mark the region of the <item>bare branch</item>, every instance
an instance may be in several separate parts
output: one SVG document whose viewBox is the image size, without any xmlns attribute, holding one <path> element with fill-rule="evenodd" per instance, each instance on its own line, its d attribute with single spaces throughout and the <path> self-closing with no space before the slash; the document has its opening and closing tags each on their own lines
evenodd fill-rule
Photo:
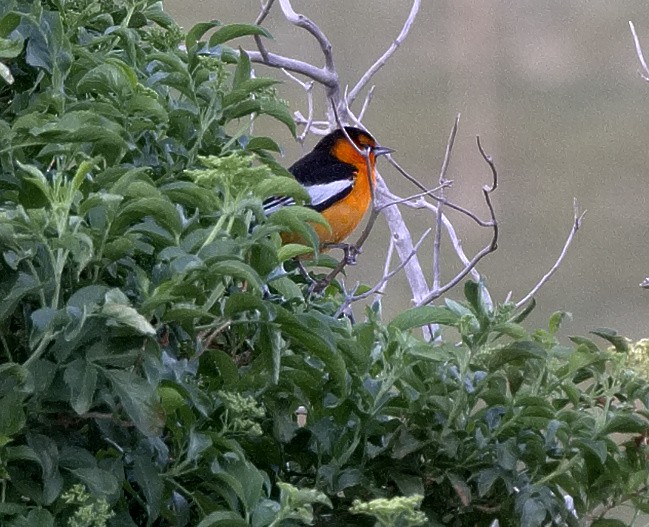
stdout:
<svg viewBox="0 0 649 527">
<path fill-rule="evenodd" d="M 400 204 L 410 204 L 419 200 L 427 196 L 432 196 L 436 192 L 441 190 L 452 186 L 453 182 L 447 179 L 444 183 L 437 186 L 429 190 L 413 195 L 403 198 L 398 197 L 394 195 L 394 200 L 389 202 L 384 203 L 377 207 L 380 212 L 387 207 Z M 432 210 L 437 211 L 437 206 L 431 205 Z M 421 207 L 412 207 L 415 208 L 423 208 Z"/>
<path fill-rule="evenodd" d="M 289 77 L 292 80 L 301 86 L 305 91 L 307 95 L 308 115 L 305 124 L 304 122 L 305 127 L 302 133 L 296 139 L 302 146 L 305 139 L 308 134 L 313 123 L 313 93 L 314 81 L 303 82 L 298 78 L 287 70 L 282 68 L 283 73 Z"/>
<path fill-rule="evenodd" d="M 442 213 L 443 205 L 441 202 L 437 209 L 436 216 L 435 234 L 433 246 L 433 289 L 437 289 L 440 284 L 440 257 L 441 241 Z M 459 124 L 460 114 L 457 114 L 456 118 L 448 139 L 444 158 L 439 178 L 439 185 L 442 189 L 440 191 L 440 197 L 444 197 L 443 192 L 443 187 L 447 181 L 446 176 L 454 143 L 456 137 Z"/>
<path fill-rule="evenodd" d="M 395 269 L 386 273 L 385 270 L 382 278 L 370 289 L 358 295 L 352 294 L 347 296 L 337 311 L 336 317 L 343 313 L 354 302 L 367 298 L 372 295 L 376 294 L 380 291 L 385 288 L 390 279 L 405 267 L 408 263 L 417 253 L 422 244 L 431 231 L 430 228 L 425 231 L 420 239 L 413 248 L 411 253 L 403 260 L 399 264 Z M 391 246 L 393 243 L 391 239 Z"/>
<path fill-rule="evenodd" d="M 363 105 L 359 114 L 358 119 L 360 122 L 364 118 L 365 112 L 372 100 L 375 88 L 373 84 L 368 91 L 368 92 L 365 98 Z"/>
<path fill-rule="evenodd" d="M 646 63 L 639 39 L 637 34 L 633 23 L 629 20 L 629 25 L 633 36 L 636 52 L 639 61 L 642 67 L 642 71 L 639 71 L 640 76 L 646 81 L 649 81 L 649 68 Z"/>
<path fill-rule="evenodd" d="M 393 236 L 390 236 L 390 239 L 386 256 L 384 264 L 383 272 L 383 276 L 386 276 L 390 271 L 390 267 L 392 262 L 394 251 L 395 242 Z M 378 297 L 383 294 L 387 285 L 387 281 L 385 281 L 382 287 L 379 288 L 376 292 L 376 296 L 375 300 L 378 300 Z"/>
<path fill-rule="evenodd" d="M 527 295 L 515 304 L 517 308 L 522 306 L 534 297 L 534 296 L 540 289 L 552 276 L 558 269 L 565 257 L 575 235 L 581 226 L 584 217 L 587 211 L 585 211 L 580 214 L 578 205 L 576 199 L 573 198 L 573 223 L 569 234 L 562 250 L 554 265 L 550 269 L 532 289 Z"/>
<path fill-rule="evenodd" d="M 442 222 L 447 232 L 455 252 L 460 260 L 465 265 L 469 265 L 470 261 L 464 252 L 461 241 L 458 236 L 452 224 L 446 215 L 447 214 L 442 214 Z M 420 209 L 424 208 L 432 211 L 436 214 L 438 206 L 430 203 L 422 199 L 404 200 L 400 199 L 395 195 L 389 192 L 389 196 L 395 200 L 394 203 L 402 203 L 407 206 L 414 209 Z M 481 275 L 474 269 L 471 272 L 474 279 L 479 280 Z M 425 195 L 427 193 L 422 193 L 421 196 Z"/>
<path fill-rule="evenodd" d="M 255 22 L 256 25 L 260 25 L 264 21 L 268 14 L 275 0 L 267 0 L 266 3 L 262 3 L 261 10 Z M 266 60 L 268 55 L 267 50 L 264 45 L 260 35 L 255 35 L 254 39 L 261 54 Z"/>
<path fill-rule="evenodd" d="M 420 8 L 420 0 L 414 0 L 408 16 L 399 34 L 390 46 L 380 58 L 369 68 L 351 91 L 346 99 L 348 105 L 352 105 L 359 93 L 367 84 L 371 79 L 386 63 L 398 48 L 407 36 Z"/>
<path fill-rule="evenodd" d="M 497 249 L 497 245 L 499 230 L 494 208 L 491 199 L 490 194 L 497 189 L 498 183 L 498 177 L 496 168 L 491 156 L 487 155 L 482 147 L 479 136 L 477 142 L 478 148 L 484 160 L 490 168 L 492 175 L 492 186 L 483 185 L 483 195 L 491 216 L 492 238 L 489 244 L 482 248 L 457 275 L 453 279 L 443 286 L 438 288 L 434 288 L 416 305 L 425 305 L 438 298 L 447 291 L 454 287 L 468 274 L 472 271 L 480 260 Z"/>
<path fill-rule="evenodd" d="M 395 161 L 390 154 L 385 156 L 392 166 L 393 166 L 407 179 L 425 192 L 422 193 L 428 195 L 438 202 L 465 215 L 482 227 L 493 227 L 492 222 L 482 220 L 473 212 L 442 197 L 430 193 L 429 190 Z"/>
<path fill-rule="evenodd" d="M 391 231 L 394 241 L 395 248 L 401 261 L 409 257 L 413 252 L 413 243 L 412 238 L 403 218 L 398 206 L 383 208 L 382 213 L 386 219 Z M 425 276 L 421 268 L 417 255 L 411 257 L 407 264 L 405 269 L 406 275 L 413 297 L 413 301 L 416 305 L 422 300 L 429 290 Z M 388 199 L 393 196 L 388 189 L 378 171 L 376 177 L 376 184 L 375 207 L 380 209 L 383 204 Z"/>
<path fill-rule="evenodd" d="M 287 20 L 291 23 L 308 31 L 318 42 L 325 57 L 325 66 L 328 71 L 335 74 L 335 70 L 332 52 L 332 45 L 326 36 L 314 22 L 304 15 L 295 12 L 291 4 L 290 0 L 279 0 L 280 6 Z"/>
<path fill-rule="evenodd" d="M 250 51 L 246 51 L 249 57 L 252 62 L 261 63 L 270 67 L 286 69 L 295 73 L 302 74 L 310 78 L 328 88 L 336 87 L 338 81 L 334 77 L 324 70 L 303 61 L 286 57 L 276 54 L 268 52 L 264 58 L 260 52 Z"/>
</svg>

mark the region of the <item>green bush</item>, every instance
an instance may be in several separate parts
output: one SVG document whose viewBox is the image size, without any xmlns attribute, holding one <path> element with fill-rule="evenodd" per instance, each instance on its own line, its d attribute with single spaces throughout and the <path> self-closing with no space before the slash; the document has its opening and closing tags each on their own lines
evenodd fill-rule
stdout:
<svg viewBox="0 0 649 527">
<path fill-rule="evenodd" d="M 334 316 L 344 299 L 336 282 L 317 296 L 289 261 L 304 248 L 281 245 L 279 232 L 290 228 L 313 242 L 313 232 L 306 222 L 322 218 L 299 205 L 264 218 L 260 204 L 270 195 L 287 194 L 304 200 L 304 192 L 270 156 L 280 148 L 272 138 L 250 136 L 250 121 L 265 114 L 295 130 L 290 112 L 276 96 L 273 79 L 253 78 L 248 58 L 227 45 L 234 37 L 269 34 L 259 26 L 199 24 L 185 36 L 155 1 L 27 1 L 11 0 L 0 5 L 0 267 L 0 526 L 188 525 L 197 526 L 384 525 L 502 525 L 626 525 L 604 517 L 620 503 L 647 511 L 648 360 L 646 341 L 631 345 L 607 329 L 595 332 L 614 346 L 602 350 L 588 339 L 573 337 L 567 347 L 556 339 L 563 314 L 553 316 L 548 330 L 529 331 L 520 324 L 525 316 L 508 305 L 490 307 L 484 285 L 467 281 L 464 301 L 410 309 L 387 323 L 375 304 L 360 323 Z M 449 329 L 432 344 L 416 336 L 417 327 L 435 323 Z"/>
</svg>

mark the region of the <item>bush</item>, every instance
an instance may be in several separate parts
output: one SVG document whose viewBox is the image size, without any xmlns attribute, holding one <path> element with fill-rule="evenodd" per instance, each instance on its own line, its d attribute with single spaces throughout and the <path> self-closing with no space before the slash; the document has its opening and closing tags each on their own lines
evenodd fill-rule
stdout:
<svg viewBox="0 0 649 527">
<path fill-rule="evenodd" d="M 320 221 L 319 215 L 299 205 L 264 218 L 260 204 L 270 195 L 287 194 L 304 200 L 304 193 L 270 155 L 280 149 L 272 138 L 250 136 L 250 120 L 265 114 L 295 130 L 287 105 L 277 99 L 272 80 L 252 77 L 248 58 L 227 45 L 234 37 L 268 34 L 258 26 L 199 24 L 185 36 L 155 1 L 12 1 L 0 5 L 0 57 L 4 62 L 0 92 L 0 249 L 2 253 L 0 285 L 0 523 L 13 526 L 190 525 L 207 526 L 372 525 L 487 525 L 497 518 L 501 525 L 618 525 L 605 517 L 613 507 L 627 502 L 638 510 L 648 510 L 646 345 L 632 345 L 609 330 L 595 332 L 613 345 L 603 350 L 587 339 L 573 337 L 569 346 L 560 345 L 556 335 L 563 314 L 553 316 L 548 330 L 529 331 L 520 324 L 525 316 L 508 305 L 491 307 L 484 284 L 466 282 L 465 301 L 410 309 L 387 323 L 375 304 L 357 324 L 335 315 L 344 299 L 336 282 L 316 296 L 289 260 L 305 248 L 281 243 L 279 231 L 290 229 L 313 241 L 313 231 L 305 221 Z M 426 324 L 441 324 L 447 332 L 431 344 L 412 333 Z"/>
</svg>

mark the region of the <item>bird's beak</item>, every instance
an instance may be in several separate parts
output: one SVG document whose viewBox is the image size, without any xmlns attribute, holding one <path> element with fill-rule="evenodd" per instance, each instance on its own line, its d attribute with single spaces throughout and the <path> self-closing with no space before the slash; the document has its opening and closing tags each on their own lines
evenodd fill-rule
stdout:
<svg viewBox="0 0 649 527">
<path fill-rule="evenodd" d="M 386 155 L 396 151 L 394 149 L 382 146 L 378 146 L 373 149 L 374 157 L 378 157 L 382 155 Z"/>
</svg>

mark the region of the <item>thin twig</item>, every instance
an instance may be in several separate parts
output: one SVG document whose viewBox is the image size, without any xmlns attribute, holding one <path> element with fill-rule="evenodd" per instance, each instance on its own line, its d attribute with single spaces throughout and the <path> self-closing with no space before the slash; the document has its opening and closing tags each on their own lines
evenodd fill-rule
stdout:
<svg viewBox="0 0 649 527">
<path fill-rule="evenodd" d="M 428 189 L 396 162 L 389 153 L 386 157 L 392 166 L 393 166 L 406 178 L 432 198 L 438 202 L 465 215 L 474 221 L 474 222 L 483 227 L 493 227 L 490 221 L 481 220 L 476 214 L 471 211 L 444 198 L 435 195 L 428 192 Z"/>
<path fill-rule="evenodd" d="M 395 241 L 393 236 L 390 236 L 390 239 L 386 256 L 384 263 L 383 274 L 382 276 L 386 276 L 389 272 L 391 265 L 394 253 Z M 383 294 L 387 285 L 387 281 L 385 281 L 382 288 L 381 286 L 376 292 L 377 298 L 374 300 L 378 300 L 378 296 Z"/>
<path fill-rule="evenodd" d="M 385 208 L 400 204 L 407 204 L 410 202 L 414 202 L 432 194 L 443 189 L 448 188 L 452 186 L 453 182 L 448 180 L 441 184 L 429 190 L 417 194 L 402 198 L 395 196 L 393 201 L 388 202 L 384 203 L 377 207 L 380 212 Z M 431 206 L 436 212 L 437 206 L 431 205 Z M 415 208 L 421 208 L 420 206 Z"/>
<path fill-rule="evenodd" d="M 462 243 L 446 214 L 442 214 L 442 222 L 450 239 L 455 252 L 463 265 L 469 265 L 470 262 L 462 247 Z M 436 213 L 438 206 L 430 203 L 423 199 L 405 200 L 400 199 L 396 195 L 389 193 L 388 195 L 393 198 L 395 203 L 402 203 L 407 206 L 414 209 L 420 209 L 424 208 Z M 478 281 L 480 277 L 480 275 L 474 268 L 471 272 L 472 276 Z"/>
<path fill-rule="evenodd" d="M 569 234 L 562 250 L 554 265 L 550 269 L 532 289 L 528 294 L 515 304 L 517 309 L 528 302 L 552 276 L 558 269 L 565 257 L 575 235 L 581 226 L 586 211 L 579 213 L 579 208 L 576 199 L 573 198 L 573 223 Z"/>
<path fill-rule="evenodd" d="M 642 67 L 642 71 L 639 72 L 640 76 L 646 81 L 649 81 L 649 68 L 646 63 L 639 39 L 637 34 L 633 23 L 629 20 L 629 25 L 633 36 L 636 52 L 639 61 Z"/>
<path fill-rule="evenodd" d="M 256 25 L 260 25 L 264 21 L 268 14 L 275 0 L 267 0 L 265 4 L 262 2 L 261 10 L 255 22 Z M 254 39 L 261 54 L 266 60 L 268 56 L 268 52 L 262 40 L 260 35 L 255 35 Z"/>
<path fill-rule="evenodd" d="M 406 38 L 414 22 L 420 7 L 420 0 L 414 0 L 408 16 L 399 34 L 390 46 L 378 60 L 369 68 L 350 92 L 346 100 L 348 105 L 352 105 L 359 93 L 367 84 L 371 79 L 386 63 Z"/>
<path fill-rule="evenodd" d="M 411 254 L 407 256 L 404 260 L 401 260 L 398 266 L 394 269 L 384 274 L 377 284 L 368 290 L 358 295 L 352 294 L 347 296 L 337 311 L 335 316 L 337 317 L 348 309 L 351 304 L 357 301 L 367 298 L 372 295 L 376 294 L 384 288 L 392 277 L 393 277 L 407 265 L 411 258 L 413 258 L 417 253 L 423 242 L 430 233 L 432 229 L 429 228 L 425 231 L 420 239 L 413 248 Z"/>
<path fill-rule="evenodd" d="M 361 110 L 358 116 L 358 121 L 362 121 L 363 118 L 368 107 L 372 100 L 375 88 L 375 85 L 372 85 L 368 91 L 368 92 L 363 103 Z"/>
<path fill-rule="evenodd" d="M 440 259 L 443 203 L 441 202 L 437 209 L 436 216 L 435 233 L 433 245 L 433 253 L 432 257 L 433 263 L 433 289 L 437 289 L 440 284 Z M 447 181 L 446 176 L 454 143 L 457 133 L 459 124 L 460 114 L 458 113 L 455 120 L 447 142 L 445 153 L 439 177 L 439 186 L 443 188 L 440 191 L 440 197 L 444 199 L 444 186 Z"/>
<path fill-rule="evenodd" d="M 286 69 L 282 69 L 282 72 L 292 80 L 301 86 L 305 91 L 307 95 L 308 115 L 303 132 L 296 139 L 302 146 L 313 123 L 313 93 L 314 81 L 303 82 L 298 78 Z"/>
<path fill-rule="evenodd" d="M 496 168 L 492 158 L 483 150 L 479 137 L 477 137 L 477 146 L 484 160 L 489 167 L 492 175 L 492 186 L 485 185 L 482 190 L 484 198 L 491 216 L 492 237 L 490 243 L 483 247 L 457 275 L 443 286 L 438 288 L 434 288 L 416 305 L 424 305 L 431 302 L 455 286 L 474 269 L 478 262 L 488 254 L 495 251 L 497 248 L 499 229 L 493 205 L 491 201 L 491 193 L 497 189 L 498 183 L 498 176 Z"/>
</svg>

